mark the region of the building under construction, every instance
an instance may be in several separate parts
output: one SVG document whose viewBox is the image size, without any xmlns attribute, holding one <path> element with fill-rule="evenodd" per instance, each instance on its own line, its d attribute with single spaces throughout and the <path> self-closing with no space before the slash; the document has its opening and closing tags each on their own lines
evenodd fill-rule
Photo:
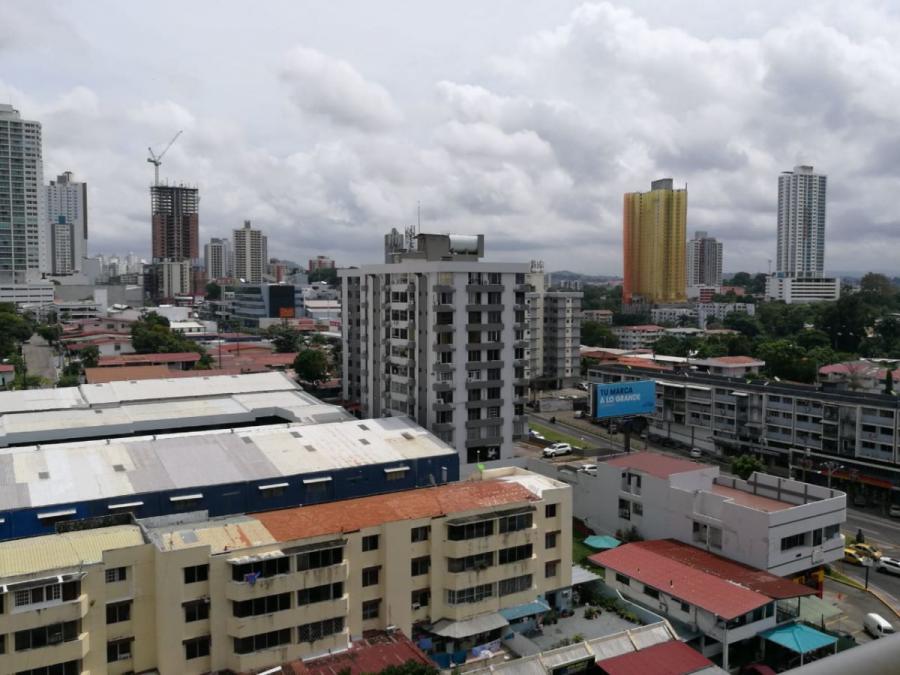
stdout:
<svg viewBox="0 0 900 675">
<path fill-rule="evenodd" d="M 199 220 L 198 216 L 199 192 L 197 188 L 181 186 L 155 185 L 151 187 L 152 215 L 152 256 L 155 261 L 179 261 L 186 260 L 197 261 L 199 257 Z"/>
</svg>

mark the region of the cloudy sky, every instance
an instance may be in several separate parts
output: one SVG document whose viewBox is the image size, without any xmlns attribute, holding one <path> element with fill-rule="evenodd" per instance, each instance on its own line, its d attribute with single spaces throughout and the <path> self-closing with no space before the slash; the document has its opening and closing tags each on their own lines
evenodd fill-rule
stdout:
<svg viewBox="0 0 900 675">
<path fill-rule="evenodd" d="M 161 149 L 180 128 L 184 133 L 165 158 L 161 176 L 201 187 L 201 239 L 227 235 L 247 217 L 268 233 L 270 254 L 298 260 L 327 253 L 346 265 L 380 260 L 383 232 L 414 223 L 420 201 L 423 231 L 486 233 L 488 258 L 499 260 L 544 259 L 549 268 L 606 274 L 621 273 L 621 193 L 647 189 L 652 178 L 670 176 L 689 187 L 688 230 L 704 229 L 725 242 L 725 270 L 765 270 L 774 250 L 777 173 L 806 162 L 829 175 L 827 269 L 900 271 L 900 218 L 896 196 L 900 182 L 900 11 L 894 2 L 706 2 L 702 0 L 582 3 L 568 0 L 259 2 L 158 0 L 147 2 L 0 0 L 0 98 L 44 125 L 45 179 L 69 169 L 89 183 L 92 226 L 90 252 L 150 252 L 148 144 Z"/>
</svg>

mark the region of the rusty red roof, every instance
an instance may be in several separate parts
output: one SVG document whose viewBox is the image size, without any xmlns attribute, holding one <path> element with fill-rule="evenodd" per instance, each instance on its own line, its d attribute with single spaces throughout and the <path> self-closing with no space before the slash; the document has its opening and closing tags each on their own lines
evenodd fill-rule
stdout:
<svg viewBox="0 0 900 675">
<path fill-rule="evenodd" d="M 101 356 L 98 363 L 98 367 L 109 367 L 130 365 L 145 364 L 186 363 L 192 363 L 200 360 L 200 354 L 196 352 L 180 352 L 176 353 L 127 354 L 111 356 Z"/>
<path fill-rule="evenodd" d="M 687 675 L 714 665 L 710 660 L 684 643 L 676 640 L 671 640 L 636 651 L 597 661 L 598 667 L 608 675 Z"/>
<path fill-rule="evenodd" d="M 253 514 L 261 522 L 277 541 L 291 541 L 304 538 L 355 531 L 389 522 L 439 517 L 448 514 L 539 500 L 537 496 L 521 484 L 497 480 L 453 483 L 429 488 L 420 488 L 393 493 Z"/>
<path fill-rule="evenodd" d="M 816 590 L 770 573 L 729 559 L 674 539 L 665 539 L 642 542 L 644 548 L 730 581 L 776 599 L 784 599 L 814 594 Z"/>
<path fill-rule="evenodd" d="M 667 478 L 674 474 L 700 470 L 712 467 L 710 465 L 659 453 L 651 452 L 634 452 L 611 458 L 605 462 L 613 466 L 639 471 L 660 478 Z"/>
</svg>

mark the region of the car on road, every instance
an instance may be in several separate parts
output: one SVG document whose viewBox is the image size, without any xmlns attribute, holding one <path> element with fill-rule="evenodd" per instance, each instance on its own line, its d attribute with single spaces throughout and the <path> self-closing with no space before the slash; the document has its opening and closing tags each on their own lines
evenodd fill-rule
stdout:
<svg viewBox="0 0 900 675">
<path fill-rule="evenodd" d="M 864 630 L 874 638 L 880 638 L 895 632 L 891 624 L 877 613 L 868 613 L 864 619 Z"/>
<path fill-rule="evenodd" d="M 856 565 L 863 566 L 868 563 L 868 557 L 852 548 L 844 548 L 844 562 Z"/>
<path fill-rule="evenodd" d="M 853 549 L 865 556 L 871 558 L 876 561 L 882 557 L 882 553 L 878 548 L 873 545 L 865 543 L 858 543 L 850 545 Z"/>
<path fill-rule="evenodd" d="M 691 458 L 695 459 L 699 459 L 702 458 L 702 452 L 700 449 L 696 448 L 692 448 L 689 453 Z"/>
<path fill-rule="evenodd" d="M 574 418 L 578 419 L 582 419 L 586 417 L 587 416 L 586 411 L 582 410 L 575 411 Z"/>
<path fill-rule="evenodd" d="M 900 504 L 891 504 L 889 508 L 889 516 L 897 518 L 900 518 Z"/>
<path fill-rule="evenodd" d="M 580 471 L 593 476 L 598 476 L 598 466 L 595 464 L 584 464 L 579 467 L 579 471 Z"/>
<path fill-rule="evenodd" d="M 876 570 L 879 572 L 897 575 L 900 576 L 900 559 L 888 557 L 889 556 L 883 556 L 876 562 Z"/>
<path fill-rule="evenodd" d="M 554 457 L 567 454 L 571 454 L 573 450 L 571 444 L 562 442 L 557 442 L 543 449 L 543 457 Z"/>
</svg>

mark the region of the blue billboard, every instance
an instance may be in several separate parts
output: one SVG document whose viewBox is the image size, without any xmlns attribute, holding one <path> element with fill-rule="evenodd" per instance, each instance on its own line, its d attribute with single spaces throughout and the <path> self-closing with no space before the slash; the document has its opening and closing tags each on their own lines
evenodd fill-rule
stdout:
<svg viewBox="0 0 900 675">
<path fill-rule="evenodd" d="M 598 419 L 639 415 L 652 415 L 655 411 L 655 381 L 632 381 L 606 384 L 595 384 L 593 394 L 593 416 Z"/>
</svg>

